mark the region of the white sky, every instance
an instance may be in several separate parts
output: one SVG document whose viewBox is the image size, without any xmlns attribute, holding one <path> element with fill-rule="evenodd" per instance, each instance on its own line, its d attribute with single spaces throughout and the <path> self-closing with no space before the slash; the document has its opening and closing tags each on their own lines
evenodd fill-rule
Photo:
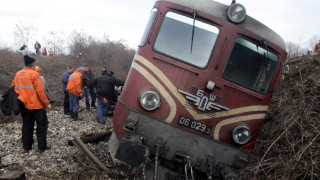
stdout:
<svg viewBox="0 0 320 180">
<path fill-rule="evenodd" d="M 129 47 L 136 49 L 142 34 L 155 0 L 55 0 L 51 1 L 23 0 L 0 0 L 1 3 L 0 8 L 0 45 L 5 46 L 13 47 L 14 41 L 14 37 L 13 33 L 14 25 L 21 21 L 24 23 L 31 23 L 38 29 L 37 33 L 37 37 L 29 41 L 29 47 L 32 47 L 36 39 L 45 47 L 45 39 L 49 31 L 62 31 L 68 35 L 74 30 L 80 31 L 83 30 L 88 34 L 96 37 L 101 40 L 103 35 L 107 34 L 111 40 L 124 40 Z M 284 38 L 286 42 L 290 41 L 292 42 L 309 45 L 308 42 L 314 35 L 320 36 L 320 0 L 237 0 L 237 3 L 243 4 L 246 8 L 248 14 L 268 26 Z M 216 0 L 222 3 L 230 4 L 232 0 Z"/>
</svg>

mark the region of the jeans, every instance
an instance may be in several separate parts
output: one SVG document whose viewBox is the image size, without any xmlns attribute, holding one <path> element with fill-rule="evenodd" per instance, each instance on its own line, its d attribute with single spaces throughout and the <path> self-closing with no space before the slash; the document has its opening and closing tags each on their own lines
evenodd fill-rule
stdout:
<svg viewBox="0 0 320 180">
<path fill-rule="evenodd" d="M 97 100 L 98 108 L 98 112 L 97 116 L 99 120 L 100 123 L 104 123 L 104 114 L 105 116 L 108 112 L 111 106 L 111 104 L 109 100 L 107 103 L 103 103 L 102 97 L 98 97 Z"/>
<path fill-rule="evenodd" d="M 69 98 L 70 106 L 69 110 L 74 113 L 78 113 L 79 107 L 79 100 L 77 96 L 71 93 L 69 93 Z"/>
<path fill-rule="evenodd" d="M 90 105 L 89 100 L 90 102 L 89 96 L 90 94 L 91 100 L 91 107 L 94 107 L 95 106 L 96 96 L 96 92 L 94 87 L 88 88 L 90 87 L 88 87 L 84 89 L 85 91 L 86 105 L 86 109 L 90 110 Z"/>
</svg>

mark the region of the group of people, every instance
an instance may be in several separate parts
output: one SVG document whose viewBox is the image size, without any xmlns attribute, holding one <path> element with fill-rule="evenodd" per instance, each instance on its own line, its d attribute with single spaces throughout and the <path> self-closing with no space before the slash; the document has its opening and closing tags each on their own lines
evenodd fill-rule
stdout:
<svg viewBox="0 0 320 180">
<path fill-rule="evenodd" d="M 42 54 L 43 56 L 47 56 L 47 55 L 49 52 L 49 56 L 53 56 L 54 53 L 51 48 L 48 52 L 47 50 L 45 46 L 42 50 Z M 36 55 L 40 55 L 40 53 L 41 45 L 37 40 L 34 46 L 34 47 L 36 51 Z M 22 54 L 27 55 L 29 54 L 28 50 L 27 45 L 23 44 L 20 48 L 20 50 L 24 53 Z"/>
<path fill-rule="evenodd" d="M 45 46 L 42 50 L 42 54 L 43 56 L 47 56 L 47 50 Z M 49 56 L 53 56 L 53 51 L 51 49 L 49 51 L 48 50 Z"/>
<path fill-rule="evenodd" d="M 96 100 L 97 98 L 98 111 L 97 118 L 99 123 L 105 124 L 104 117 L 107 116 L 112 104 L 115 104 L 117 99 L 117 93 L 115 87 L 119 86 L 123 86 L 124 82 L 114 77 L 112 71 L 108 71 L 105 67 L 102 69 L 100 77 L 96 78 L 94 74 L 90 69 L 88 65 L 84 67 L 78 67 L 75 72 L 73 67 L 68 67 L 66 71 L 62 75 L 62 80 L 64 95 L 64 114 L 70 115 L 72 120 L 82 120 L 82 118 L 79 114 L 79 100 L 85 96 L 86 109 L 88 112 L 92 108 L 96 108 Z M 84 95 L 82 90 L 82 89 L 84 90 Z"/>
<path fill-rule="evenodd" d="M 41 44 L 37 41 L 36 42 L 34 46 L 35 50 L 36 50 L 36 54 L 39 55 L 40 55 Z M 43 56 L 47 56 L 47 50 L 45 46 L 42 50 L 42 54 Z M 53 52 L 51 48 L 48 52 L 49 54 L 49 56 L 53 56 Z"/>
<path fill-rule="evenodd" d="M 49 92 L 44 78 L 40 74 L 41 68 L 35 65 L 36 60 L 25 54 L 24 59 L 25 67 L 16 73 L 11 85 L 17 94 L 17 97 L 23 122 L 22 129 L 22 140 L 24 153 L 28 153 L 32 149 L 33 139 L 34 124 L 37 123 L 36 133 L 38 144 L 38 151 L 41 153 L 52 148 L 47 143 L 47 138 L 48 120 L 45 108 L 51 109 L 52 107 L 49 100 Z M 115 89 L 116 86 L 123 86 L 124 82 L 114 77 L 112 71 L 108 71 L 103 67 L 100 77 L 96 78 L 87 64 L 85 67 L 78 67 L 75 72 L 73 67 L 68 67 L 62 76 L 62 82 L 64 94 L 64 114 L 70 115 L 72 120 L 81 120 L 82 118 L 78 115 L 79 111 L 79 101 L 83 96 L 82 90 L 83 88 L 86 98 L 86 107 L 88 111 L 91 108 L 96 108 L 95 104 L 97 97 L 98 111 L 96 116 L 99 123 L 104 124 L 104 117 L 107 116 L 112 103 L 114 104 L 117 99 L 117 93 Z M 90 105 L 89 96 L 92 100 Z"/>
</svg>

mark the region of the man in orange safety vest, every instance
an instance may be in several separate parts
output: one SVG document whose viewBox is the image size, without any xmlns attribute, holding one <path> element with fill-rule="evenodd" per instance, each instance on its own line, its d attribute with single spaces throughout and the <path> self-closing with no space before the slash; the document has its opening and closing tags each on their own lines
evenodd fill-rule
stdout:
<svg viewBox="0 0 320 180">
<path fill-rule="evenodd" d="M 83 97 L 82 90 L 81 91 L 82 83 L 82 73 L 84 70 L 84 68 L 82 67 L 78 67 L 76 71 L 69 76 L 68 83 L 66 89 L 69 93 L 69 99 L 70 107 L 71 119 L 74 120 L 82 120 L 82 117 L 79 117 L 78 113 L 79 111 L 79 99 Z"/>
<path fill-rule="evenodd" d="M 38 144 L 38 150 L 40 153 L 45 151 L 51 149 L 51 145 L 47 145 L 47 135 L 48 121 L 45 109 L 46 106 L 51 110 L 51 105 L 45 93 L 42 81 L 39 74 L 35 70 L 35 59 L 25 55 L 24 57 L 25 67 L 21 70 L 17 72 L 11 86 L 15 88 L 15 90 L 18 95 L 18 101 L 20 106 L 22 119 L 23 119 L 22 132 L 22 141 L 23 145 L 24 153 L 28 153 L 32 149 L 33 139 L 34 124 L 36 121 L 37 127 L 36 132 Z"/>
</svg>

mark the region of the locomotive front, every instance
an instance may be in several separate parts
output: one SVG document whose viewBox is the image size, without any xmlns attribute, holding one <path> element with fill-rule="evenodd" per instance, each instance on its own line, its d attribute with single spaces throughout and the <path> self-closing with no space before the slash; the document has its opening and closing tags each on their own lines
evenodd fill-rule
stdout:
<svg viewBox="0 0 320 180">
<path fill-rule="evenodd" d="M 244 6 L 233 2 L 230 6 L 213 1 L 201 0 L 194 2 L 187 0 L 161 0 L 156 2 L 151 14 L 137 52 L 115 109 L 113 120 L 114 132 L 109 142 L 111 154 L 117 159 L 132 166 L 143 167 L 143 177 L 162 179 L 194 178 L 199 179 L 218 176 L 223 179 L 237 178 L 233 170 L 245 167 L 247 163 L 247 155 L 251 151 L 268 108 L 272 94 L 276 86 L 286 54 L 284 41 L 278 35 L 264 25 L 247 15 Z"/>
</svg>

